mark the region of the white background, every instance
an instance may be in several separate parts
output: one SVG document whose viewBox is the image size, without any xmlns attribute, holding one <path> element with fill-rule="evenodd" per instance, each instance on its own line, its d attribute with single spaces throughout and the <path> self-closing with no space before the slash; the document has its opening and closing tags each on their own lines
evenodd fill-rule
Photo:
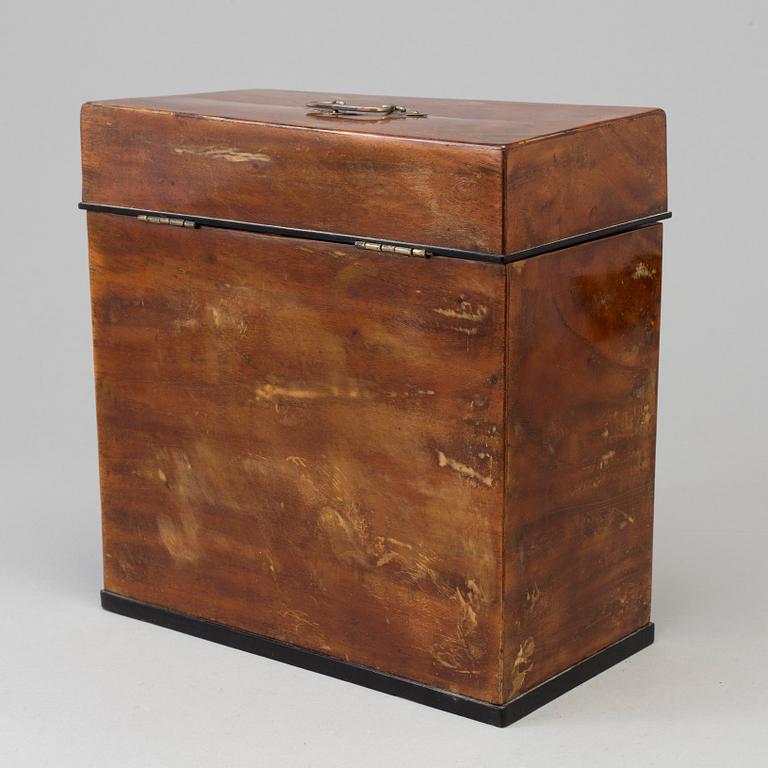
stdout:
<svg viewBox="0 0 768 768">
<path fill-rule="evenodd" d="M 4 2 L 0 8 L 0 691 L 0 766 L 46 766 L 438 766 L 762 766 L 768 761 L 768 598 L 768 503 L 766 291 L 768 280 L 768 137 L 768 3 L 742 0 L 726 2 L 448 2 L 193 2 Z M 504 731 L 116 616 L 97 608 L 101 579 L 97 472 L 84 215 L 80 212 L 78 110 L 84 100 L 252 87 L 452 97 L 662 106 L 668 113 L 672 221 L 666 224 L 657 492 L 654 604 L 657 644 Z"/>
</svg>

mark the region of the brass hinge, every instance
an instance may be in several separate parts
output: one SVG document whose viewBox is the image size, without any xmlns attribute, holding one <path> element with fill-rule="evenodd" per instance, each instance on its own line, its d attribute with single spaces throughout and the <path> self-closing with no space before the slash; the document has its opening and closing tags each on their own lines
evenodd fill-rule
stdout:
<svg viewBox="0 0 768 768">
<path fill-rule="evenodd" d="M 429 258 L 432 254 L 423 248 L 399 246 L 369 241 L 355 241 L 355 247 L 366 250 L 389 253 L 393 253 L 401 255 L 424 258 Z"/>
<path fill-rule="evenodd" d="M 142 214 L 137 216 L 138 220 L 153 224 L 169 225 L 177 227 L 194 228 L 198 226 L 196 222 L 187 219 L 152 215 Z"/>
</svg>

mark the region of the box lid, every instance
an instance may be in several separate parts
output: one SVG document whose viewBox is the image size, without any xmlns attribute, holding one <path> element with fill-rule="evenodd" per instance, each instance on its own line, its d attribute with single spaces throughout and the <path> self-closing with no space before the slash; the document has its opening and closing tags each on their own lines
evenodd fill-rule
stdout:
<svg viewBox="0 0 768 768">
<path fill-rule="evenodd" d="M 660 109 L 372 96 L 290 91 L 247 90 L 240 91 L 89 102 L 82 109 L 83 199 L 87 207 L 110 206 L 351 238 L 359 237 L 473 254 L 512 254 L 663 214 L 667 210 L 665 115 Z M 345 102 L 312 108 L 306 105 L 317 102 Z M 405 110 L 384 111 L 381 105 L 395 105 Z M 358 113 L 357 106 L 381 111 Z"/>
</svg>

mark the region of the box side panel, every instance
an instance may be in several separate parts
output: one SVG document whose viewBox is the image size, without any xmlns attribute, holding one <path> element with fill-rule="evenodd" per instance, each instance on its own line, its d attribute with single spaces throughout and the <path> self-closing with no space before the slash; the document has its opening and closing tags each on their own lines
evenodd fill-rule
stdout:
<svg viewBox="0 0 768 768">
<path fill-rule="evenodd" d="M 498 148 L 421 141 L 205 118 L 181 114 L 87 104 L 82 111 L 83 199 L 88 202 L 362 236 L 500 254 L 502 247 L 502 150 Z"/>
<path fill-rule="evenodd" d="M 362 252 L 351 247 L 211 229 L 187 230 L 143 224 L 129 217 L 90 213 L 89 221 L 105 553 L 105 586 L 111 592 L 276 639 L 486 701 L 499 699 L 501 608 L 504 266 L 449 259 L 426 260 Z"/>
<path fill-rule="evenodd" d="M 507 480 L 505 520 L 504 667 L 505 698 L 509 700 L 647 624 L 650 614 L 651 566 L 662 229 L 657 225 L 508 265 Z"/>
<path fill-rule="evenodd" d="M 666 154 L 666 121 L 663 111 L 656 110 L 511 146 L 508 150 L 506 173 L 505 252 L 509 253 L 667 211 Z"/>
</svg>

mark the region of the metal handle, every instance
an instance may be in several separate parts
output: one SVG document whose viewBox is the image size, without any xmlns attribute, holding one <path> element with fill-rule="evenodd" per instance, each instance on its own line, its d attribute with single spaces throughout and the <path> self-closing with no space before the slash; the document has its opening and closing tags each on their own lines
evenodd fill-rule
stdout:
<svg viewBox="0 0 768 768">
<path fill-rule="evenodd" d="M 342 116 L 355 115 L 375 115 L 383 118 L 396 116 L 409 117 L 427 117 L 425 113 L 409 110 L 404 106 L 386 104 L 378 106 L 366 106 L 350 105 L 342 100 L 336 99 L 334 100 L 309 102 L 306 106 L 321 114 Z"/>
</svg>

